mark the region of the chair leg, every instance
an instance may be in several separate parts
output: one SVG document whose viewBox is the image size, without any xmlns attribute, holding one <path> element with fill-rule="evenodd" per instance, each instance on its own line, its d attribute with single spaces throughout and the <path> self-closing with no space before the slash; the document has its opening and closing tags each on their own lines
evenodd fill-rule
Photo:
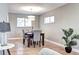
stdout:
<svg viewBox="0 0 79 59">
<path fill-rule="evenodd" d="M 5 51 L 3 49 L 3 55 L 5 55 Z"/>
<path fill-rule="evenodd" d="M 28 47 L 30 47 L 30 39 L 28 39 Z"/>
<path fill-rule="evenodd" d="M 31 41 L 31 46 L 32 44 L 32 39 Z"/>
<path fill-rule="evenodd" d="M 37 40 L 37 44 L 38 46 L 38 42 Z"/>
<path fill-rule="evenodd" d="M 25 46 L 25 39 L 23 37 L 23 43 Z"/>
<path fill-rule="evenodd" d="M 41 41 L 39 41 L 39 47 L 41 47 Z"/>
<path fill-rule="evenodd" d="M 11 50 L 7 49 L 8 54 L 11 55 L 10 51 Z"/>
<path fill-rule="evenodd" d="M 34 47 L 35 49 L 35 46 L 36 42 L 34 41 L 33 40 Z"/>
</svg>

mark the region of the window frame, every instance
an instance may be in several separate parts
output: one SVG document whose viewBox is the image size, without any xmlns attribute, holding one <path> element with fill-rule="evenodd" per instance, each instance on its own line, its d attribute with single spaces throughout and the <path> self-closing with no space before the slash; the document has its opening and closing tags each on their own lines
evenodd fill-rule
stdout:
<svg viewBox="0 0 79 59">
<path fill-rule="evenodd" d="M 44 24 L 53 24 L 55 21 L 55 16 L 47 16 L 49 17 L 45 17 L 44 20 Z M 52 19 L 53 17 L 53 21 Z"/>
<path fill-rule="evenodd" d="M 32 21 L 27 18 L 21 17 L 17 17 L 17 25 L 15 25 L 19 28 L 28 27 L 32 27 L 32 22 Z M 18 18 L 24 18 L 24 23 L 23 21 L 24 26 L 19 26 L 18 23 L 18 21 L 19 23 Z M 30 21 L 31 22 L 31 26 L 26 26 L 26 23 L 29 21 Z M 29 20 L 26 22 L 25 18 L 26 19 Z"/>
</svg>

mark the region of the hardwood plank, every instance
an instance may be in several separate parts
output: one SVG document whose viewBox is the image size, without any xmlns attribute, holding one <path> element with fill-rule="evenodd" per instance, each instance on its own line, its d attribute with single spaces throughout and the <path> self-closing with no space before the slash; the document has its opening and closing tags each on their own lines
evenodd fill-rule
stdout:
<svg viewBox="0 0 79 59">
<path fill-rule="evenodd" d="M 29 49 L 26 44 L 25 47 L 22 43 L 22 39 L 16 39 L 14 40 L 8 40 L 9 43 L 11 43 L 15 44 L 15 47 L 10 49 L 12 55 L 37 55 L 39 51 L 43 48 L 49 48 L 58 52 L 64 55 L 79 55 L 79 53 L 76 52 L 66 53 L 63 47 L 57 45 L 49 42 L 45 41 L 45 46 L 44 47 L 42 46 L 43 47 L 36 46 L 35 49 L 32 45 Z M 26 43 L 27 45 L 27 42 Z"/>
</svg>

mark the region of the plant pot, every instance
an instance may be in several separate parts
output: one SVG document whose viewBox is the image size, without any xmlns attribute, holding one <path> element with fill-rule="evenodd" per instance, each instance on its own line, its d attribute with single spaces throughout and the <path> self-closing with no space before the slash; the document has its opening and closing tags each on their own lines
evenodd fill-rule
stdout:
<svg viewBox="0 0 79 59">
<path fill-rule="evenodd" d="M 71 47 L 65 47 L 65 51 L 68 53 L 71 53 L 72 49 Z"/>
</svg>

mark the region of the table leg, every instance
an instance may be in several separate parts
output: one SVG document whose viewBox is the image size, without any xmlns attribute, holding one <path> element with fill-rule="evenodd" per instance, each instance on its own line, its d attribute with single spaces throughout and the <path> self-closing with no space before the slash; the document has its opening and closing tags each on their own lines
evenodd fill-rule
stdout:
<svg viewBox="0 0 79 59">
<path fill-rule="evenodd" d="M 5 50 L 3 50 L 3 55 L 5 55 Z"/>
<path fill-rule="evenodd" d="M 44 47 L 44 34 L 42 34 L 42 44 Z"/>
<path fill-rule="evenodd" d="M 10 51 L 11 50 L 7 49 L 8 54 L 11 55 Z"/>
<path fill-rule="evenodd" d="M 30 47 L 30 38 L 28 36 L 28 47 Z"/>
</svg>

